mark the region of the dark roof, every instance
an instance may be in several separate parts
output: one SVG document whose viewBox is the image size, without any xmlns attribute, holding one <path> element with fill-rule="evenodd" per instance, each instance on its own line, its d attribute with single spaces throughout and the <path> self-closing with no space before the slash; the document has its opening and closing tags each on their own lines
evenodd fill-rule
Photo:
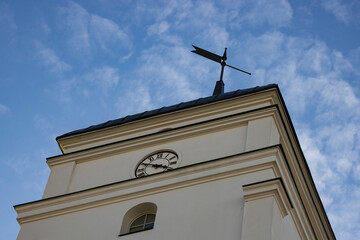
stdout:
<svg viewBox="0 0 360 240">
<path fill-rule="evenodd" d="M 170 106 L 163 107 L 161 108 L 132 115 L 129 115 L 125 117 L 112 120 L 99 124 L 90 126 L 86 128 L 73 131 L 70 132 L 57 137 L 56 140 L 66 137 L 73 136 L 79 134 L 85 133 L 110 127 L 116 126 L 134 121 L 162 114 L 171 112 L 202 105 L 211 103 L 223 100 L 254 93 L 265 90 L 273 88 L 277 88 L 277 84 L 270 84 L 268 85 L 255 87 L 246 89 L 242 89 L 217 95 L 215 95 L 186 102 L 181 102 L 181 103 Z"/>
</svg>

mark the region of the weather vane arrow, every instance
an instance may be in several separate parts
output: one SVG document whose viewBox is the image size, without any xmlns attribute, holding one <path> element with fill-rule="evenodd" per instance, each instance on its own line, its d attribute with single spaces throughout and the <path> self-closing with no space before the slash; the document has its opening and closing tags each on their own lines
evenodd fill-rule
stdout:
<svg viewBox="0 0 360 240">
<path fill-rule="evenodd" d="M 236 70 L 240 71 L 249 75 L 251 75 L 252 74 L 248 72 L 237 68 L 230 65 L 226 64 L 227 57 L 226 55 L 227 49 L 226 47 L 222 57 L 216 54 L 210 52 L 206 50 L 200 48 L 196 46 L 192 45 L 193 46 L 195 50 L 192 50 L 192 52 L 207 58 L 216 62 L 220 63 L 222 67 L 221 71 L 220 80 L 221 82 L 223 75 L 224 67 L 227 66 Z"/>
<path fill-rule="evenodd" d="M 226 57 L 227 48 L 225 48 L 223 55 L 224 56 L 220 56 L 216 54 L 210 52 L 206 50 L 200 48 L 196 46 L 192 45 L 193 46 L 195 50 L 192 50 L 192 52 L 207 58 L 216 62 L 220 63 L 222 67 L 221 70 L 220 80 L 216 82 L 216 85 L 214 90 L 213 95 L 218 95 L 224 93 L 224 82 L 222 81 L 224 69 L 225 66 L 227 66 L 236 70 L 240 71 L 249 75 L 251 75 L 252 74 L 248 72 L 226 64 L 227 56 Z"/>
</svg>

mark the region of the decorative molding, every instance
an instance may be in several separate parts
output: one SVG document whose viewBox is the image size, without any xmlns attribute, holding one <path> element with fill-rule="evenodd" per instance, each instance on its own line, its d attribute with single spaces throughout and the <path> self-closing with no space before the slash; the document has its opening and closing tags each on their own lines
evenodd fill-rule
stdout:
<svg viewBox="0 0 360 240">
<path fill-rule="evenodd" d="M 268 148 L 210 161 L 179 168 L 174 170 L 140 178 L 120 182 L 78 192 L 63 195 L 16 206 L 15 209 L 18 214 L 18 222 L 21 224 L 47 218 L 110 204 L 159 193 L 169 191 L 218 180 L 247 174 L 251 174 L 270 170 L 274 178 L 280 173 L 276 163 L 278 154 L 280 150 L 279 146 L 276 146 Z"/>
<path fill-rule="evenodd" d="M 104 129 L 98 130 L 91 132 L 63 138 L 58 140 L 58 143 L 60 147 L 65 153 L 69 151 L 84 149 L 86 145 L 103 145 L 103 144 L 130 138 L 146 135 L 160 131 L 166 128 L 176 128 L 180 126 L 187 125 L 192 123 L 206 120 L 218 116 L 222 116 L 251 110 L 275 104 L 276 94 L 276 88 L 264 91 L 260 94 L 256 93 L 211 103 L 204 105 L 194 107 L 147 118 Z"/>
<path fill-rule="evenodd" d="M 244 185 L 243 188 L 245 202 L 256 200 L 269 197 L 273 197 L 275 199 L 281 213 L 284 218 L 293 207 L 288 195 L 282 182 L 281 178 L 275 178 L 260 182 Z"/>
<path fill-rule="evenodd" d="M 285 106 L 282 103 L 284 102 L 279 102 L 278 111 L 275 117 L 276 121 L 275 122 L 279 131 L 281 141 L 280 143 L 283 149 L 286 161 L 285 162 L 290 173 L 289 178 L 295 186 L 298 198 L 293 200 L 298 202 L 302 205 L 301 207 L 305 210 L 298 213 L 304 215 L 300 217 L 308 219 L 309 223 L 305 225 L 307 232 L 311 231 L 315 238 L 322 239 L 336 239 L 329 222 L 325 211 L 323 207 L 315 186 L 308 166 L 298 140 Z"/>
<path fill-rule="evenodd" d="M 76 163 L 98 159 L 108 156 L 118 154 L 122 152 L 146 147 L 151 145 L 165 143 L 163 142 L 175 141 L 182 138 L 191 137 L 198 135 L 208 134 L 212 132 L 220 131 L 241 126 L 247 126 L 247 122 L 256 119 L 268 117 L 275 117 L 277 110 L 275 106 L 267 106 L 260 110 L 237 114 L 206 121 L 171 129 L 167 131 L 157 133 L 125 140 L 88 149 L 52 157 L 47 159 L 47 163 L 50 167 L 54 165 L 61 164 L 71 161 L 76 161 Z"/>
</svg>

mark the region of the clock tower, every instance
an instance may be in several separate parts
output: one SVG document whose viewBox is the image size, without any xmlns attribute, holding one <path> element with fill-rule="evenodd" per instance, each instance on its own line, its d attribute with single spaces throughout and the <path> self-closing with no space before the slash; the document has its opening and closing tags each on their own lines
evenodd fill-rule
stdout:
<svg viewBox="0 0 360 240">
<path fill-rule="evenodd" d="M 15 206 L 21 228 L 17 240 L 78 239 L 108 239 L 119 240 L 142 239 L 152 240 L 167 239 L 177 240 L 192 239 L 262 240 L 301 239 L 336 239 L 316 189 L 285 104 L 277 84 L 223 93 L 125 117 L 71 132 L 56 138 L 63 154 L 47 158 L 47 163 L 51 171 L 42 199 Z"/>
</svg>

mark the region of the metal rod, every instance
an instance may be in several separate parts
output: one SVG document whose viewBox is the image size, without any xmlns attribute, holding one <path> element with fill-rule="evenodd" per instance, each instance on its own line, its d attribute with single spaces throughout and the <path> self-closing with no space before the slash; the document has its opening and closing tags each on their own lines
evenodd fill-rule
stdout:
<svg viewBox="0 0 360 240">
<path fill-rule="evenodd" d="M 222 66 L 221 70 L 220 81 L 222 81 L 223 76 L 224 68 L 226 64 L 225 62 L 222 62 L 221 65 Z"/>
<path fill-rule="evenodd" d="M 225 65 L 229 67 L 237 70 L 247 74 L 250 75 L 252 74 L 248 72 L 237 68 L 229 65 L 227 64 Z"/>
</svg>

